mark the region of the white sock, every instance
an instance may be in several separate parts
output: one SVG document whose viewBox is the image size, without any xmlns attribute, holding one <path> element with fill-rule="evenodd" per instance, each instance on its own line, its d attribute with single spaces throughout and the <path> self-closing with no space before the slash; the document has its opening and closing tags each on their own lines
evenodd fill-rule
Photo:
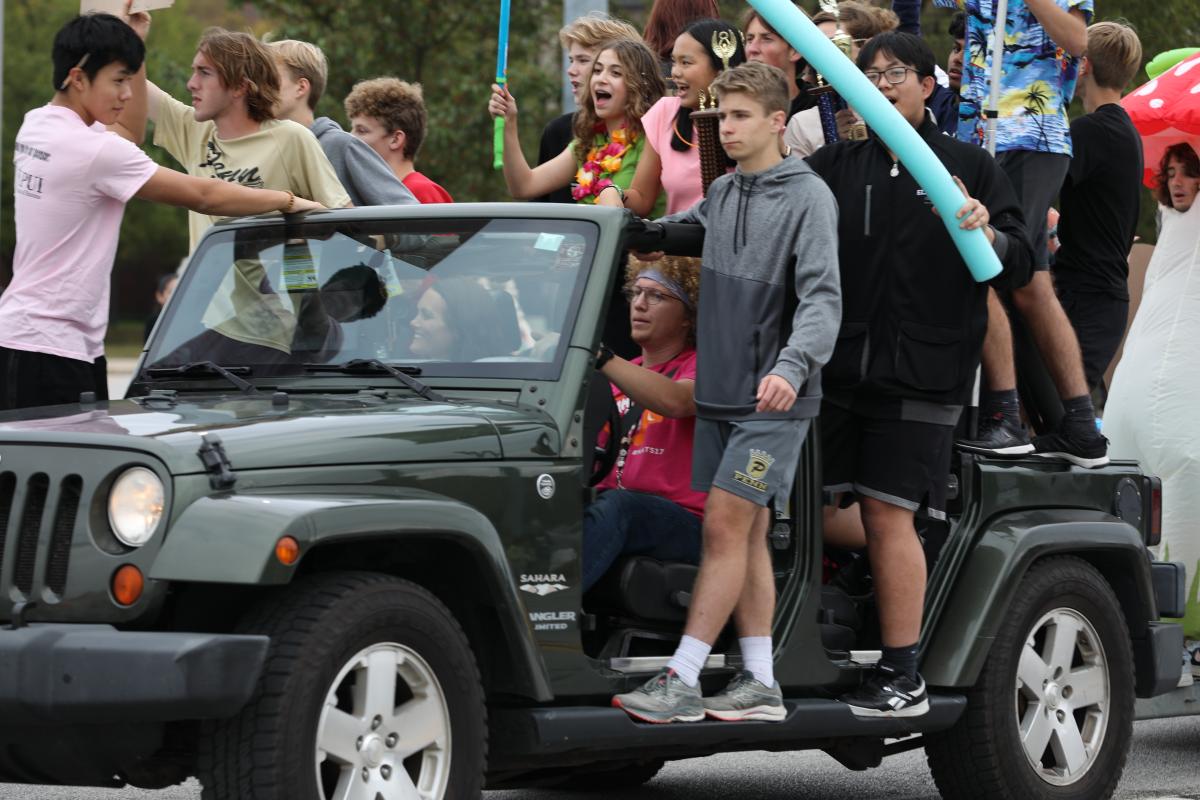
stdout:
<svg viewBox="0 0 1200 800">
<path fill-rule="evenodd" d="M 751 672 L 758 681 L 769 687 L 774 686 L 772 640 L 770 636 L 738 638 L 744 667 Z"/>
<path fill-rule="evenodd" d="M 674 671 L 684 683 L 690 687 L 696 686 L 701 671 L 711 650 L 711 645 L 707 644 L 700 640 L 684 635 L 681 639 L 673 657 L 668 663 L 668 668 Z"/>
</svg>

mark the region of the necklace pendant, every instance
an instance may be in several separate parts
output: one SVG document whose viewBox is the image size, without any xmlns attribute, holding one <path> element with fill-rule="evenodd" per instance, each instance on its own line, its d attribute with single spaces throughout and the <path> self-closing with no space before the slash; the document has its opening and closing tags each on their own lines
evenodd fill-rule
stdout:
<svg viewBox="0 0 1200 800">
<path fill-rule="evenodd" d="M 899 167 L 898 162 L 894 162 L 891 168 L 890 172 L 890 176 L 893 178 L 898 177 L 899 173 Z"/>
</svg>

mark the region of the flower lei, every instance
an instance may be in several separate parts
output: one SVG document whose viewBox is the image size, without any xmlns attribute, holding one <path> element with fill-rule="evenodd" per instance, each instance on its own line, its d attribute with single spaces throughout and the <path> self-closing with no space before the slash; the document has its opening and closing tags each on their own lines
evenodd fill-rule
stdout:
<svg viewBox="0 0 1200 800">
<path fill-rule="evenodd" d="M 613 185 L 612 177 L 620 171 L 624 159 L 638 136 L 622 128 L 612 132 L 606 142 L 602 140 L 590 149 L 583 163 L 577 171 L 575 181 L 571 187 L 571 193 L 574 200 L 580 202 L 596 197 L 607 187 Z"/>
</svg>

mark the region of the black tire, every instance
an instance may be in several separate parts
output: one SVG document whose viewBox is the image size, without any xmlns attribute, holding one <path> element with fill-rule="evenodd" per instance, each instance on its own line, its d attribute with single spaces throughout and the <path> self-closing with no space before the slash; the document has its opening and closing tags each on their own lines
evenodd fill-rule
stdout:
<svg viewBox="0 0 1200 800">
<path fill-rule="evenodd" d="M 1037 562 L 1023 579 L 976 684 L 967 694 L 968 706 L 963 716 L 950 731 L 928 737 L 926 748 L 930 769 L 942 796 L 948 800 L 1103 800 L 1115 793 L 1131 743 L 1134 706 L 1134 679 L 1131 645 L 1121 606 L 1105 579 L 1089 563 L 1074 557 L 1053 557 Z M 1022 725 L 1028 726 L 1030 745 L 1022 743 Z M 1041 752 L 1038 762 L 1026 750 Z"/>
<path fill-rule="evenodd" d="M 435 779 L 438 799 L 480 797 L 486 763 L 486 710 L 479 672 L 466 636 L 448 609 L 430 592 L 411 582 L 372 573 L 330 573 L 301 580 L 244 618 L 238 631 L 267 634 L 272 640 L 255 695 L 237 717 L 204 725 L 197 759 L 204 800 L 319 800 L 330 796 L 337 779 L 367 780 L 378 781 Z M 386 722 L 375 723 L 374 707 L 394 709 L 395 738 Z M 333 754 L 318 762 L 318 732 Z M 425 746 L 415 739 L 417 729 L 435 738 Z M 389 682 L 395 695 L 375 694 L 377 686 L 386 693 Z M 335 707 L 325 708 L 327 695 L 335 699 Z"/>
</svg>

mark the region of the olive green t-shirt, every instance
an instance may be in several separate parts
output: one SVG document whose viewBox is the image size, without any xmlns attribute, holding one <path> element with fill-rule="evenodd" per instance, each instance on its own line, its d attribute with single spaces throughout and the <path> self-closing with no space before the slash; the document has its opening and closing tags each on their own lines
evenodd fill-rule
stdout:
<svg viewBox="0 0 1200 800">
<path fill-rule="evenodd" d="M 194 108 L 164 94 L 160 99 L 153 142 L 165 149 L 194 177 L 213 177 L 249 187 L 293 192 L 297 196 L 316 201 L 331 209 L 350 205 L 351 201 L 314 135 L 304 126 L 288 120 L 270 120 L 263 122 L 257 132 L 233 139 L 218 139 L 214 121 L 196 122 Z M 189 211 L 190 248 L 194 250 L 204 232 L 221 218 Z"/>
</svg>

